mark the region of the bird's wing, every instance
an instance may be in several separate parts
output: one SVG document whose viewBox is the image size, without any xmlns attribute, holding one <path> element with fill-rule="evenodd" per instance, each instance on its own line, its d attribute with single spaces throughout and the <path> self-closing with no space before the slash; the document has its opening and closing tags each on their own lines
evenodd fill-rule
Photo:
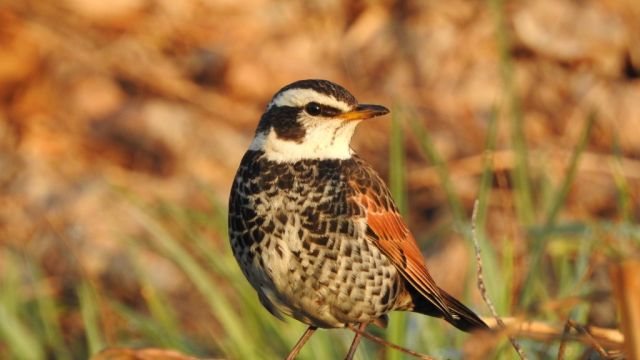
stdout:
<svg viewBox="0 0 640 360">
<path fill-rule="evenodd" d="M 439 288 L 428 272 L 425 262 L 415 240 L 394 204 L 385 185 L 375 173 L 370 173 L 372 182 L 376 182 L 375 186 L 361 186 L 354 180 L 349 183 L 354 192 L 352 198 L 358 205 L 366 210 L 367 238 L 378 246 L 389 258 L 394 265 L 408 282 L 447 317 L 451 316 L 450 310 L 442 296 Z"/>
</svg>

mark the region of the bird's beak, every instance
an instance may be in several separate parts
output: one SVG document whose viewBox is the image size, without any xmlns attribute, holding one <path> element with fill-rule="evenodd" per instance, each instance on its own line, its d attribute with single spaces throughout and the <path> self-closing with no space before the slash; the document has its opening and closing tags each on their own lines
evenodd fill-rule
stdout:
<svg viewBox="0 0 640 360">
<path fill-rule="evenodd" d="M 366 104 L 358 104 L 356 108 L 350 111 L 338 115 L 338 118 L 345 120 L 362 120 L 384 115 L 390 112 L 386 107 L 378 105 Z"/>
</svg>

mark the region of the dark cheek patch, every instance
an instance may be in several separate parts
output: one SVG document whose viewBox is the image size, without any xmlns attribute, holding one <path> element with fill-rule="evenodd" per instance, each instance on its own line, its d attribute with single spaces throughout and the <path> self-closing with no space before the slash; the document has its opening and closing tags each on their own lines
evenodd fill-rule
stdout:
<svg viewBox="0 0 640 360">
<path fill-rule="evenodd" d="M 279 107 L 273 107 L 263 114 L 257 129 L 258 132 L 263 132 L 273 128 L 278 138 L 283 140 L 294 141 L 301 144 L 305 136 L 306 132 L 302 125 L 297 120 L 297 118 L 302 109 L 294 107 L 281 106 Z"/>
<path fill-rule="evenodd" d="M 297 143 L 302 143 L 306 133 L 305 129 L 300 125 L 296 123 L 295 125 L 286 127 L 274 127 L 278 138 L 284 140 L 294 141 Z"/>
</svg>

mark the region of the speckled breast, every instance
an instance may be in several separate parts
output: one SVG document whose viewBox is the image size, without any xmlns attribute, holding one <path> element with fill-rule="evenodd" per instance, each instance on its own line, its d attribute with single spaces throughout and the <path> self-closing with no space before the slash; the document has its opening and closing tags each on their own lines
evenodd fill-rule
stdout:
<svg viewBox="0 0 640 360">
<path fill-rule="evenodd" d="M 256 290 L 264 306 L 276 316 L 284 313 L 308 324 L 323 327 L 341 327 L 348 323 L 370 322 L 393 309 L 403 285 L 395 268 L 372 241 L 366 238 L 366 211 L 351 199 L 353 192 L 349 184 L 371 180 L 368 166 L 363 170 L 362 161 L 356 158 L 345 160 L 304 160 L 293 163 L 279 163 L 267 161 L 261 151 L 250 151 L 245 154 L 233 184 L 229 207 L 229 233 L 233 252 L 245 275 Z M 375 175 L 374 183 L 381 181 Z"/>
</svg>

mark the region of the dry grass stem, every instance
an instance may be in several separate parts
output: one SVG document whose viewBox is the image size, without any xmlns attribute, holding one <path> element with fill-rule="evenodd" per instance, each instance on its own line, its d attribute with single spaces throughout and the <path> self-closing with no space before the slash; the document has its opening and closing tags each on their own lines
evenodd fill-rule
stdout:
<svg viewBox="0 0 640 360">
<path fill-rule="evenodd" d="M 563 329 L 561 341 L 559 346 L 557 359 L 560 360 L 564 360 L 564 359 L 568 337 L 571 327 L 568 319 Z"/>
<path fill-rule="evenodd" d="M 355 333 L 359 334 L 364 337 L 383 346 L 388 347 L 420 359 L 427 360 L 436 360 L 436 358 L 405 348 L 393 343 L 387 341 L 379 337 L 361 330 L 350 324 L 347 327 Z"/>
<path fill-rule="evenodd" d="M 576 329 L 577 333 L 564 334 L 564 327 L 560 328 L 541 321 L 522 320 L 514 317 L 505 317 L 500 319 L 506 326 L 505 331 L 512 336 L 519 338 L 525 338 L 542 341 L 549 341 L 561 339 L 566 336 L 568 340 L 578 341 L 585 344 L 595 347 L 594 342 L 598 344 L 597 346 L 604 349 L 615 350 L 620 350 L 624 348 L 625 338 L 621 331 L 614 329 L 580 325 L 574 322 L 570 321 L 570 327 Z M 497 320 L 489 318 L 482 318 L 489 326 L 494 327 L 498 326 Z"/>
<path fill-rule="evenodd" d="M 480 246 L 477 238 L 476 225 L 476 221 L 478 206 L 478 199 L 474 203 L 471 223 L 472 233 L 472 237 L 474 244 L 477 264 L 478 268 L 477 273 L 477 285 L 482 297 L 500 328 L 504 329 L 507 327 L 498 314 L 490 298 L 488 297 L 486 288 L 483 277 L 482 263 Z M 522 349 L 513 336 L 508 335 L 509 340 L 521 359 L 527 359 L 527 358 Z"/>
<path fill-rule="evenodd" d="M 576 330 L 579 334 L 583 336 L 586 342 L 587 342 L 605 359 L 610 357 L 606 350 L 599 344 L 598 340 L 594 338 L 590 332 L 587 327 L 581 325 L 576 323 L 572 320 L 569 319 L 567 322 L 568 325 Z"/>
<path fill-rule="evenodd" d="M 628 260 L 621 263 L 613 265 L 611 271 L 611 277 L 614 288 L 614 293 L 617 300 L 621 318 L 625 341 L 625 348 L 627 355 L 630 359 L 640 359 L 640 261 L 634 260 Z"/>
</svg>

